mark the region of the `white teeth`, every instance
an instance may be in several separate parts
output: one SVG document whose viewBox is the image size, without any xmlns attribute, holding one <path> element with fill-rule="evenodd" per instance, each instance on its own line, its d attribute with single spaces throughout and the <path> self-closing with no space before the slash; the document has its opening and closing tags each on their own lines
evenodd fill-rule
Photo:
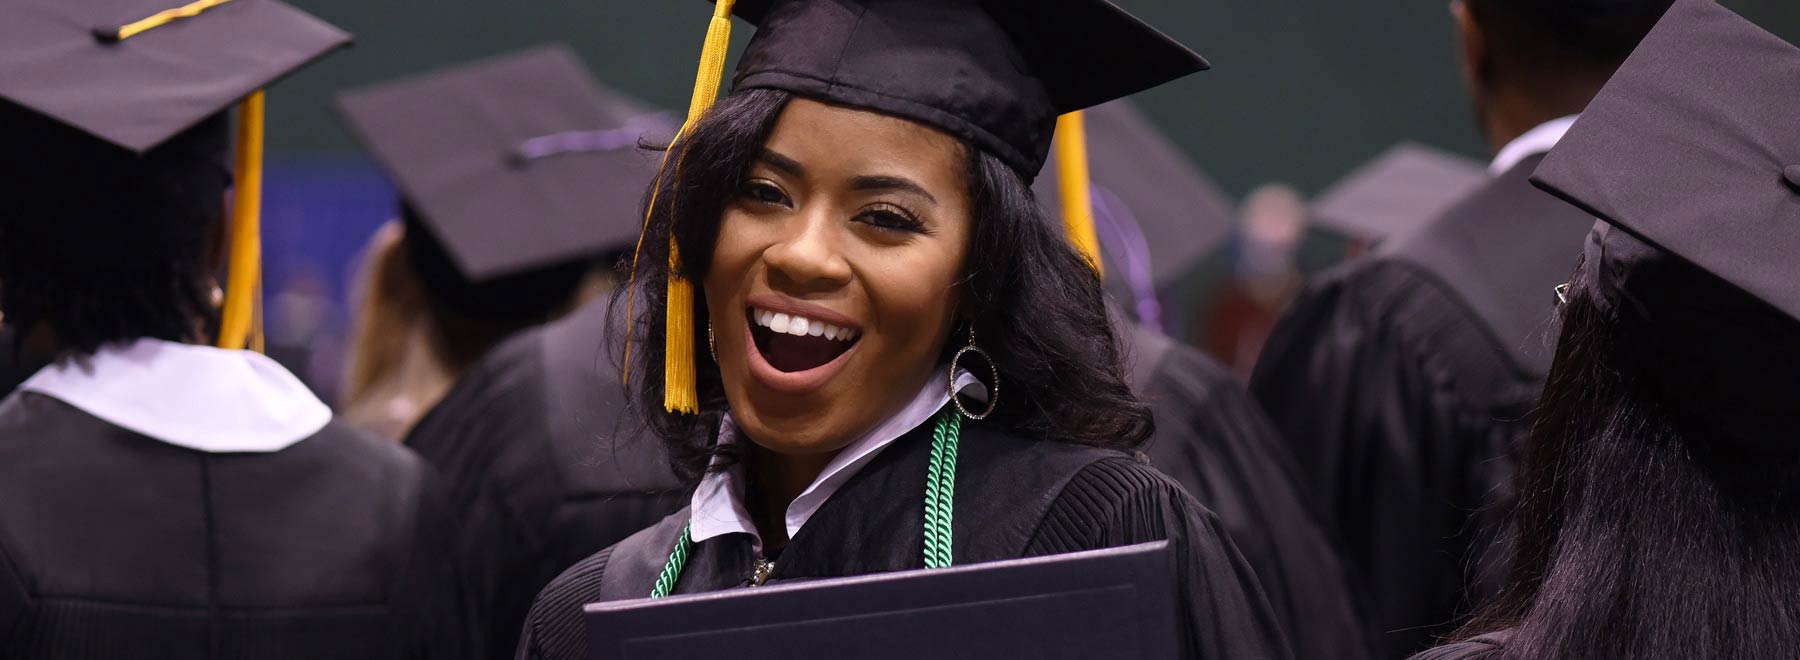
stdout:
<svg viewBox="0 0 1800 660">
<path fill-rule="evenodd" d="M 808 336 L 823 337 L 833 340 L 848 341 L 856 336 L 856 331 L 800 316 L 762 310 L 752 310 L 751 318 L 756 325 L 768 328 L 772 332 L 792 335 L 798 337 Z"/>
</svg>

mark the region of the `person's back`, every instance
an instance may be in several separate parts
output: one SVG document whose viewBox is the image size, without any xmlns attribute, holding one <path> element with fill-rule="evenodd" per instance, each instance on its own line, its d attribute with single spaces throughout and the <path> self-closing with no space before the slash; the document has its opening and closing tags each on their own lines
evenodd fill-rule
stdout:
<svg viewBox="0 0 1800 660">
<path fill-rule="evenodd" d="M 332 422 L 282 450 L 257 452 L 248 446 L 196 449 L 119 426 L 28 384 L 0 407 L 0 586 L 0 656 L 24 658 L 330 658 L 461 657 L 454 572 L 443 549 L 450 531 L 442 497 L 425 465 L 403 449 Z M 252 438 L 257 429 L 245 429 L 235 439 Z"/>
<path fill-rule="evenodd" d="M 1364 618 L 1391 656 L 1416 651 L 1495 589 L 1498 581 L 1479 551 L 1504 539 L 1513 451 L 1548 368 L 1549 287 L 1565 278 L 1580 244 L 1582 215 L 1527 184 L 1532 170 L 1669 2 L 1665 0 L 1566 3 L 1463 0 L 1453 5 L 1463 37 L 1465 71 L 1474 93 L 1482 128 L 1495 150 L 1494 179 L 1423 228 L 1386 242 L 1374 254 L 1340 266 L 1311 283 L 1276 326 L 1253 375 L 1251 389 L 1294 452 L 1329 532 L 1342 542 L 1367 607 Z"/>
<path fill-rule="evenodd" d="M 1800 409 L 1792 399 L 1800 383 L 1800 266 L 1793 258 L 1800 241 L 1800 131 L 1782 102 L 1800 94 L 1800 50 L 1708 0 L 1678 0 L 1533 176 L 1531 181 L 1594 217 L 1574 275 L 1554 291 L 1560 302 L 1556 354 L 1528 442 L 1521 451 L 1517 537 L 1506 588 L 1454 642 L 1419 655 L 1417 660 L 1707 658 L 1800 658 L 1800 621 L 1793 604 L 1800 587 Z"/>
<path fill-rule="evenodd" d="M 415 426 L 405 443 L 444 473 L 462 526 L 456 540 L 459 557 L 479 574 L 470 584 L 475 600 L 484 604 L 489 656 L 510 654 L 533 599 L 560 571 L 662 519 L 687 502 L 687 491 L 671 471 L 664 449 L 625 410 L 628 391 L 613 369 L 608 351 L 610 299 L 593 300 L 563 319 L 519 333 L 494 349 L 464 375 L 440 403 Z"/>
<path fill-rule="evenodd" d="M 1129 373 L 1133 388 L 1152 410 L 1156 428 L 1143 450 L 1149 461 L 1217 515 L 1261 583 L 1276 617 L 1280 618 L 1297 658 L 1361 659 L 1369 653 L 1343 561 L 1313 515 L 1294 460 L 1267 419 L 1228 370 L 1203 353 L 1141 325 L 1122 323 L 1119 331 L 1129 348 Z"/>
</svg>

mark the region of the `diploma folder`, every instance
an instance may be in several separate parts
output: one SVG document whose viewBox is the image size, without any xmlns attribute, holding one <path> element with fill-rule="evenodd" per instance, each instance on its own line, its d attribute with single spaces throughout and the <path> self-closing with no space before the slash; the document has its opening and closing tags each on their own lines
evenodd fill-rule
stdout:
<svg viewBox="0 0 1800 660">
<path fill-rule="evenodd" d="M 810 581 L 663 598 L 597 603 L 584 606 L 590 660 L 653 660 L 701 658 L 744 660 L 823 658 L 869 660 L 939 658 L 994 660 L 999 658 L 1157 660 L 1177 657 L 1176 601 L 1171 555 L 1166 540 L 1130 546 L 1028 559 Z"/>
</svg>

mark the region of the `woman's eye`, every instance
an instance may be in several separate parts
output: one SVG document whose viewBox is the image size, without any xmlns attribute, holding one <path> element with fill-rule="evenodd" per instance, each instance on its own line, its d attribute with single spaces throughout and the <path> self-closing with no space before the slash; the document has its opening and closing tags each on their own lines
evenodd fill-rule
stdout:
<svg viewBox="0 0 1800 660">
<path fill-rule="evenodd" d="M 920 232 L 922 228 L 922 223 L 908 213 L 900 209 L 884 208 L 875 208 L 867 210 L 856 218 L 856 220 L 884 230 L 912 232 Z"/>
<path fill-rule="evenodd" d="M 754 180 L 745 183 L 740 192 L 744 198 L 754 201 L 768 204 L 783 205 L 787 204 L 787 197 L 779 188 L 768 182 L 759 180 Z"/>
</svg>

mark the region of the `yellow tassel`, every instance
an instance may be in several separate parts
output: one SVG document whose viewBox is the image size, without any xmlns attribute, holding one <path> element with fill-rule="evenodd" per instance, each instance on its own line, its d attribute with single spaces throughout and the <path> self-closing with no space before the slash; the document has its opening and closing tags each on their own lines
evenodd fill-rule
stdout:
<svg viewBox="0 0 1800 660">
<path fill-rule="evenodd" d="M 241 101 L 235 160 L 235 173 L 226 296 L 223 305 L 217 346 L 224 348 L 242 349 L 248 346 L 261 351 L 262 341 L 260 329 L 260 238 L 259 215 L 261 193 L 265 95 L 260 89 Z"/>
<path fill-rule="evenodd" d="M 1082 112 L 1076 111 L 1058 117 L 1055 136 L 1056 154 L 1058 165 L 1058 185 L 1065 229 L 1069 239 L 1079 252 L 1088 259 L 1097 272 L 1104 273 L 1101 251 L 1094 223 L 1090 193 L 1090 176 Z"/>
<path fill-rule="evenodd" d="M 665 376 L 665 409 L 670 412 L 692 414 L 698 412 L 694 311 L 695 297 L 692 283 L 680 276 L 681 261 L 675 240 L 671 235 L 669 250 L 669 274 L 666 299 Z M 715 102 L 723 74 L 729 43 L 733 0 L 718 0 L 707 31 L 688 114 L 682 130 L 683 134 L 709 110 Z"/>
</svg>

